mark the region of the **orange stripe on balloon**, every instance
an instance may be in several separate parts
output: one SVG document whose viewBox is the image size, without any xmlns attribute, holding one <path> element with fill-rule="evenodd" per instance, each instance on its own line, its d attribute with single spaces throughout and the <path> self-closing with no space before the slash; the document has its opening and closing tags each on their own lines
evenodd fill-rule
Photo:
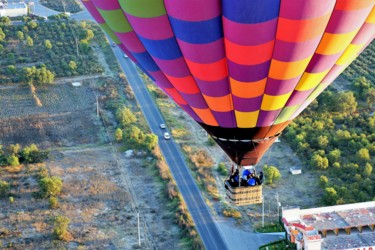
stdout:
<svg viewBox="0 0 375 250">
<path fill-rule="evenodd" d="M 170 76 L 166 74 L 165 75 L 167 78 L 178 91 L 187 94 L 195 94 L 201 91 L 199 89 L 197 86 L 195 81 L 192 76 L 188 76 L 180 78 Z"/>
<path fill-rule="evenodd" d="M 205 124 L 213 126 L 218 126 L 218 124 L 211 111 L 209 110 L 211 109 L 200 109 L 192 107 L 191 107 L 194 111 Z"/>
<path fill-rule="evenodd" d="M 201 80 L 206 81 L 216 81 L 221 80 L 226 77 L 228 76 L 227 69 L 226 60 L 225 58 L 213 63 L 207 64 L 196 63 L 185 58 L 186 61 L 191 72 L 193 76 Z"/>
<path fill-rule="evenodd" d="M 305 20 L 294 20 L 282 18 L 279 18 L 278 24 L 278 28 L 276 38 L 279 40 L 290 42 L 302 42 L 314 39 L 322 35 L 327 25 L 328 21 L 330 17 L 330 13 L 323 16 L 317 18 Z"/>
<path fill-rule="evenodd" d="M 260 45 L 250 46 L 245 46 L 237 44 L 232 42 L 225 38 L 225 43 L 226 51 L 228 59 L 238 64 L 245 65 L 253 65 L 262 63 L 268 61 L 272 58 L 272 54 L 274 45 L 274 40 L 268 42 Z"/>
<path fill-rule="evenodd" d="M 233 110 L 232 103 L 232 99 L 230 94 L 227 94 L 229 95 L 219 97 L 215 97 L 203 95 L 204 98 L 211 110 L 219 112 L 226 112 L 231 111 Z"/>
<path fill-rule="evenodd" d="M 187 103 L 183 98 L 178 92 L 175 88 L 164 88 L 164 91 L 167 92 L 168 95 L 171 96 L 174 101 L 180 105 L 187 105 Z"/>
<path fill-rule="evenodd" d="M 264 93 L 267 80 L 267 78 L 265 78 L 259 81 L 253 82 L 244 82 L 238 81 L 232 78 L 230 78 L 231 90 L 233 95 L 243 98 L 250 98 L 257 97 L 264 94 L 262 93 Z"/>
<path fill-rule="evenodd" d="M 335 9 L 340 10 L 350 11 L 351 10 L 357 10 L 365 8 L 375 3 L 374 2 L 373 0 L 338 0 L 335 6 Z"/>
</svg>

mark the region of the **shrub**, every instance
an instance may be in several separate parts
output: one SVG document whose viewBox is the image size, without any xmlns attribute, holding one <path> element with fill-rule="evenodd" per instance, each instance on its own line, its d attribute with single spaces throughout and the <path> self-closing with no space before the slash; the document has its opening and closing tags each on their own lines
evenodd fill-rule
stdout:
<svg viewBox="0 0 375 250">
<path fill-rule="evenodd" d="M 9 183 L 5 181 L 0 181 L 0 198 L 3 197 L 4 197 L 8 194 L 10 187 Z"/>
<path fill-rule="evenodd" d="M 53 233 L 56 238 L 60 240 L 66 240 L 69 234 L 68 231 L 69 224 L 70 222 L 69 218 L 66 217 L 61 215 L 59 215 L 55 217 L 54 222 L 54 226 Z"/>
<path fill-rule="evenodd" d="M 62 182 L 61 178 L 54 176 L 50 177 L 45 177 L 40 180 L 39 185 L 40 183 L 41 193 L 42 197 L 47 197 L 56 196 L 60 194 L 62 190 Z"/>
<path fill-rule="evenodd" d="M 54 209 L 58 208 L 59 204 L 58 198 L 52 196 L 52 197 L 49 198 L 49 202 L 50 208 Z"/>
<path fill-rule="evenodd" d="M 263 171 L 265 176 L 266 183 L 271 184 L 276 180 L 280 178 L 281 176 L 281 175 L 279 171 L 275 166 L 270 166 L 266 165 L 263 167 Z"/>
<path fill-rule="evenodd" d="M 18 157 L 15 155 L 11 155 L 7 157 L 7 162 L 9 166 L 19 166 L 20 164 Z"/>
<path fill-rule="evenodd" d="M 222 175 L 226 175 L 224 176 L 228 175 L 228 169 L 226 167 L 224 163 L 219 163 L 218 166 L 217 171 L 218 169 L 218 172 Z"/>
</svg>

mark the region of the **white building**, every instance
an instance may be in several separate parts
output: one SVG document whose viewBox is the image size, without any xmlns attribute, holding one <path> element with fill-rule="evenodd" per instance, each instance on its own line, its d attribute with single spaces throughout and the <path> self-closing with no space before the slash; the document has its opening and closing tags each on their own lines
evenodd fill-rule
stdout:
<svg viewBox="0 0 375 250">
<path fill-rule="evenodd" d="M 375 202 L 359 203 L 307 209 L 301 209 L 298 207 L 288 207 L 282 209 L 282 221 L 287 232 L 288 240 L 298 245 L 296 249 L 331 250 L 375 250 L 375 235 L 374 231 L 375 225 Z"/>
<path fill-rule="evenodd" d="M 19 3 L 6 3 L 4 4 L 0 3 L 0 17 L 5 17 L 3 16 L 11 17 L 22 16 L 27 15 L 28 11 L 27 5 L 25 3 L 21 2 Z"/>
</svg>

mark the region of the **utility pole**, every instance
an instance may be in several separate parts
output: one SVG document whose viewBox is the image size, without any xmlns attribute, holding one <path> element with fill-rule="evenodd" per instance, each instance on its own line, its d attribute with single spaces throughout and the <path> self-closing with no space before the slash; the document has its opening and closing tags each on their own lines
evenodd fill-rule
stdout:
<svg viewBox="0 0 375 250">
<path fill-rule="evenodd" d="M 140 230 L 140 219 L 139 212 L 137 212 L 138 227 L 138 242 L 139 248 L 141 245 Z"/>
<path fill-rule="evenodd" d="M 276 193 L 277 207 L 277 219 L 279 219 L 279 208 L 280 204 L 279 206 L 280 202 L 279 204 L 279 198 L 278 193 Z"/>
<path fill-rule="evenodd" d="M 264 202 L 264 196 L 262 196 L 262 228 L 264 228 L 264 204 L 265 200 Z"/>
<path fill-rule="evenodd" d="M 98 95 L 95 95 L 96 99 L 96 103 L 97 117 L 99 117 L 99 108 Z"/>
</svg>

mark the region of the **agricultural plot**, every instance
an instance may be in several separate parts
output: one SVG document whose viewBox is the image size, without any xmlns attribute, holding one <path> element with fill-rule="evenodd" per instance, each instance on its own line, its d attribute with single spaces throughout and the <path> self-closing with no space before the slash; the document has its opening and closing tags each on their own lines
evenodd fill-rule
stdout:
<svg viewBox="0 0 375 250">
<path fill-rule="evenodd" d="M 2 89 L 0 92 L 0 122 L 0 142 L 15 143 L 26 145 L 34 142 L 43 148 L 50 148 L 79 145 L 88 143 L 91 144 L 105 141 L 101 135 L 102 131 L 99 119 L 96 117 L 95 102 L 95 97 L 91 89 L 87 86 L 77 88 L 64 84 L 43 86 L 37 88 L 37 94 L 42 103 L 42 107 L 36 106 L 28 86 L 14 86 L 14 88 Z"/>
</svg>

